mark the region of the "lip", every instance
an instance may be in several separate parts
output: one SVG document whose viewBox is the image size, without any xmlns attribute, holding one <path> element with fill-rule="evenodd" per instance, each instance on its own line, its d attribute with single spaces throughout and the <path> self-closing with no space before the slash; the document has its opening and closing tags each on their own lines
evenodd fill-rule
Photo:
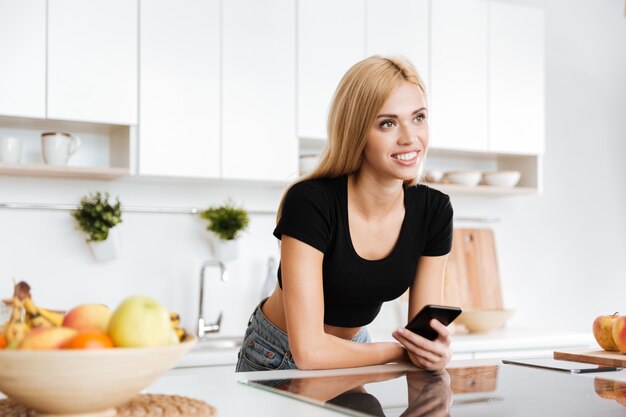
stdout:
<svg viewBox="0 0 626 417">
<path fill-rule="evenodd" d="M 414 165 L 417 161 L 420 155 L 421 151 L 422 150 L 416 149 L 412 150 L 408 150 L 392 154 L 391 157 L 394 161 L 402 165 L 409 166 Z M 415 157 L 408 160 L 403 160 L 395 158 L 394 155 L 404 154 L 411 153 L 411 152 L 415 152 L 416 153 Z"/>
</svg>

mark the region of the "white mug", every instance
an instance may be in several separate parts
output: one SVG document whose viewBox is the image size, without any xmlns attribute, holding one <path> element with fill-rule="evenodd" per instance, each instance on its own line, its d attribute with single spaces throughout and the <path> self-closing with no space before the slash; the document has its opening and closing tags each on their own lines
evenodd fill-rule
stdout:
<svg viewBox="0 0 626 417">
<path fill-rule="evenodd" d="M 69 157 L 79 149 L 81 142 L 79 137 L 68 133 L 56 132 L 47 132 L 41 134 L 42 144 L 42 154 L 45 163 L 51 165 L 66 166 L 69 158 Z"/>
<path fill-rule="evenodd" d="M 4 137 L 0 139 L 0 162 L 8 164 L 16 164 L 20 162 L 22 149 L 22 142 L 20 138 L 12 137 Z"/>
</svg>

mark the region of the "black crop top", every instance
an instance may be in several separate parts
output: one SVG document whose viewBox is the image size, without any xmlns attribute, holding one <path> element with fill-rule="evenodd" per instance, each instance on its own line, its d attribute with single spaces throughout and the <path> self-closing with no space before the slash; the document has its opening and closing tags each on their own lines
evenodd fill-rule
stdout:
<svg viewBox="0 0 626 417">
<path fill-rule="evenodd" d="M 289 189 L 284 199 L 281 217 L 273 233 L 279 240 L 284 233 L 323 252 L 324 324 L 342 327 L 358 327 L 370 324 L 380 311 L 383 302 L 395 299 L 404 293 L 414 281 L 419 256 L 439 256 L 447 254 L 451 250 L 453 210 L 448 196 L 427 186 L 421 184 L 404 188 L 405 215 L 396 245 L 388 256 L 379 260 L 367 260 L 360 257 L 354 249 L 349 232 L 347 208 L 347 176 L 330 179 L 307 180 L 296 184 Z M 279 265 L 278 280 L 282 289 L 281 269 Z"/>
</svg>

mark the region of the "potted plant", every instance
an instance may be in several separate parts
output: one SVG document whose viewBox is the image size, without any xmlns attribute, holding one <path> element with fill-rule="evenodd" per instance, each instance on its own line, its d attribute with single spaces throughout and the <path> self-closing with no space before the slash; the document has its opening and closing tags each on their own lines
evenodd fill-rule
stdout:
<svg viewBox="0 0 626 417">
<path fill-rule="evenodd" d="M 207 208 L 199 213 L 200 217 L 209 221 L 207 228 L 214 235 L 213 244 L 214 254 L 217 259 L 224 262 L 232 260 L 236 258 L 238 254 L 238 245 L 236 240 L 242 232 L 248 227 L 249 221 L 248 213 L 242 208 L 236 207 L 230 200 L 221 205 Z"/>
<path fill-rule="evenodd" d="M 119 254 L 119 241 L 114 227 L 122 222 L 121 215 L 121 204 L 118 197 L 114 205 L 109 202 L 109 193 L 104 194 L 97 192 L 83 197 L 80 201 L 79 207 L 70 213 L 76 220 L 78 224 L 78 228 L 84 232 L 87 236 L 86 241 L 90 248 L 96 260 L 101 261 L 111 260 L 117 258 Z"/>
</svg>

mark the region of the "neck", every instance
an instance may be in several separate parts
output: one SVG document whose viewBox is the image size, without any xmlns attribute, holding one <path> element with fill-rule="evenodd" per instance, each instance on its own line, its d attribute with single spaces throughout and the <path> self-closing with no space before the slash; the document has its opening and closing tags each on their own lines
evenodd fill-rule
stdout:
<svg viewBox="0 0 626 417">
<path fill-rule="evenodd" d="M 380 179 L 360 173 L 356 173 L 348 176 L 348 192 L 349 200 L 354 208 L 368 218 L 385 217 L 393 210 L 403 206 L 404 197 L 403 180 L 380 181 Z"/>
</svg>

